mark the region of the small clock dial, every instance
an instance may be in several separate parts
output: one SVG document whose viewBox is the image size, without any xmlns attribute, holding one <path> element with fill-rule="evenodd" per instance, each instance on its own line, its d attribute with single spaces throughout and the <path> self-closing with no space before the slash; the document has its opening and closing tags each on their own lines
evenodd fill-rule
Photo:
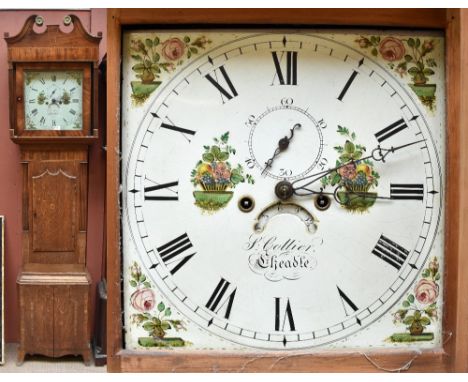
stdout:
<svg viewBox="0 0 468 382">
<path fill-rule="evenodd" d="M 317 122 L 308 111 L 295 106 L 293 98 L 283 98 L 278 105 L 270 106 L 256 118 L 252 117 L 247 123 L 251 130 L 249 137 L 249 150 L 250 158 L 260 170 L 262 175 L 267 175 L 275 179 L 296 179 L 306 175 L 316 166 L 321 157 L 323 147 L 322 128 L 327 127 L 322 120 Z"/>
<path fill-rule="evenodd" d="M 24 77 L 25 126 L 27 130 L 81 130 L 83 127 L 82 106 L 83 88 L 83 71 L 40 71 L 24 70 Z"/>
<path fill-rule="evenodd" d="M 124 256 L 137 260 L 145 273 L 160 290 L 164 299 L 204 332 L 242 347 L 279 350 L 309 348 L 333 343 L 356 334 L 384 317 L 413 286 L 431 252 L 440 256 L 439 248 L 432 247 L 441 229 L 443 182 L 443 166 L 439 160 L 441 125 L 429 124 L 422 107 L 390 72 L 358 50 L 323 36 L 301 33 L 225 34 L 225 41 L 176 72 L 138 112 L 130 107 L 123 125 L 130 129 L 123 133 L 123 238 Z M 134 93 L 151 87 L 143 82 L 128 82 L 123 97 L 137 99 Z M 132 36 L 131 47 L 142 54 L 155 48 L 154 37 L 144 50 Z M 182 41 L 174 38 L 164 42 L 182 50 Z M 252 208 L 240 209 L 247 197 Z M 127 65 L 126 74 L 141 67 Z M 278 200 L 284 190 L 286 200 Z"/>
</svg>

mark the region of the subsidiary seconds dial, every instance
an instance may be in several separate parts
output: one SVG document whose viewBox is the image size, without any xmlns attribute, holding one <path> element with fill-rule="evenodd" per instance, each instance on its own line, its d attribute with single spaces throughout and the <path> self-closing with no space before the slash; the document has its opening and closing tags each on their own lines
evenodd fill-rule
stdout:
<svg viewBox="0 0 468 382">
<path fill-rule="evenodd" d="M 317 121 L 307 110 L 295 105 L 293 98 L 288 97 L 281 99 L 280 104 L 268 108 L 257 117 L 251 115 L 246 124 L 251 128 L 248 141 L 250 157 L 247 161 L 251 167 L 255 166 L 260 170 L 262 175 L 267 175 L 276 179 L 294 179 L 303 177 L 315 167 L 321 158 L 323 147 L 322 129 L 327 127 L 323 119 Z M 287 142 L 286 147 L 282 146 L 283 141 Z"/>
</svg>

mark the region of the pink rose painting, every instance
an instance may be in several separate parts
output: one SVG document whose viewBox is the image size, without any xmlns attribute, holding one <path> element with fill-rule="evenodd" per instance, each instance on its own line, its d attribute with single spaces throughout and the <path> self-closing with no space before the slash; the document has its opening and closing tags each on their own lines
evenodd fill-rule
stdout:
<svg viewBox="0 0 468 382">
<path fill-rule="evenodd" d="M 185 43 L 178 38 L 171 38 L 163 42 L 161 51 L 162 51 L 163 56 L 167 59 L 172 61 L 176 61 L 180 59 L 184 55 L 186 47 L 185 48 Z"/>
<path fill-rule="evenodd" d="M 431 304 L 436 301 L 439 293 L 439 287 L 435 282 L 430 280 L 422 279 L 418 283 L 415 289 L 415 296 L 417 300 L 421 303 L 426 304 Z"/>
<path fill-rule="evenodd" d="M 145 288 L 134 291 L 130 298 L 132 307 L 141 312 L 145 312 L 149 311 L 153 309 L 155 305 L 155 296 L 154 291 L 148 288 Z"/>
<path fill-rule="evenodd" d="M 388 61 L 397 61 L 404 57 L 405 51 L 405 47 L 403 43 L 400 39 L 392 37 L 385 37 L 380 43 L 379 47 L 379 51 L 384 59 Z"/>
</svg>

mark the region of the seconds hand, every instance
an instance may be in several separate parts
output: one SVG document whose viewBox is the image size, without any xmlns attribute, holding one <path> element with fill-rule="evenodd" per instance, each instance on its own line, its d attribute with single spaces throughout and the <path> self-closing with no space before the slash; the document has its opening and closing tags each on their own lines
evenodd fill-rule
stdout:
<svg viewBox="0 0 468 382">
<path fill-rule="evenodd" d="M 381 148 L 379 144 L 375 149 L 373 149 L 370 155 L 364 157 L 357 160 L 351 160 L 336 167 L 313 174 L 297 180 L 292 183 L 294 195 L 303 196 L 309 195 L 312 193 L 316 193 L 306 188 L 310 185 L 316 182 L 329 174 L 334 171 L 335 171 L 352 163 L 359 162 L 368 159 L 373 159 L 376 161 L 381 161 L 385 164 L 385 159 L 388 155 L 406 147 L 420 143 L 425 141 L 425 139 L 413 142 L 399 146 L 388 149 Z M 308 182 L 298 187 L 294 187 L 294 184 L 305 180 L 308 179 L 312 179 Z M 302 190 L 307 192 L 305 193 L 297 192 Z"/>
<path fill-rule="evenodd" d="M 261 174 L 262 176 L 266 170 L 271 167 L 274 160 L 281 152 L 286 150 L 288 148 L 289 144 L 289 143 L 292 139 L 294 135 L 294 130 L 301 127 L 301 124 L 297 123 L 296 123 L 290 131 L 290 136 L 288 137 L 286 136 L 280 139 L 278 143 L 278 146 L 275 151 L 272 157 L 265 162 L 265 167 L 262 172 Z"/>
</svg>

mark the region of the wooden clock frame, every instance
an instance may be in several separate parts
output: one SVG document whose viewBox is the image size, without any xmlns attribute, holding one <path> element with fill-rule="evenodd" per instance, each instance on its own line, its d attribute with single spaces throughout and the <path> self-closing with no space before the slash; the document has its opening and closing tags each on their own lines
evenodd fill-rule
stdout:
<svg viewBox="0 0 468 382">
<path fill-rule="evenodd" d="M 466 164 L 468 160 L 468 62 L 468 10 L 458 9 L 150 9 L 110 9 L 108 14 L 107 131 L 107 267 L 108 292 L 107 319 L 107 359 L 109 371 L 120 371 L 241 372 L 299 372 L 310 371 L 370 372 L 382 370 L 406 370 L 414 372 L 428 372 L 443 371 L 468 372 L 468 362 L 468 268 L 468 203 L 464 197 L 468 191 L 468 175 Z M 445 338 L 442 349 L 417 352 L 413 350 L 378 350 L 365 354 L 354 351 L 320 351 L 309 354 L 262 352 L 246 354 L 211 351 L 159 352 L 135 352 L 123 348 L 119 188 L 120 184 L 120 120 L 121 46 L 123 29 L 145 25 L 160 28 L 180 28 L 265 27 L 318 27 L 322 26 L 372 28 L 434 29 L 446 32 L 446 89 L 447 165 L 445 207 L 445 270 L 443 331 Z"/>
<path fill-rule="evenodd" d="M 79 137 L 84 135 L 91 136 L 90 126 L 91 128 L 91 103 L 92 99 L 91 95 L 92 81 L 91 67 L 89 63 L 85 62 L 62 62 L 50 63 L 28 62 L 26 63 L 20 63 L 16 64 L 16 74 L 15 78 L 16 88 L 16 99 L 22 102 L 16 101 L 16 135 L 24 137 L 34 137 L 40 134 L 41 136 L 60 137 L 66 136 Z M 72 130 L 40 130 L 39 134 L 36 130 L 28 130 L 25 128 L 24 95 L 24 71 L 38 71 L 42 72 L 53 71 L 63 71 L 65 70 L 82 71 L 83 75 L 82 90 L 82 97 L 83 101 L 82 106 L 82 129 L 74 131 Z"/>
</svg>

